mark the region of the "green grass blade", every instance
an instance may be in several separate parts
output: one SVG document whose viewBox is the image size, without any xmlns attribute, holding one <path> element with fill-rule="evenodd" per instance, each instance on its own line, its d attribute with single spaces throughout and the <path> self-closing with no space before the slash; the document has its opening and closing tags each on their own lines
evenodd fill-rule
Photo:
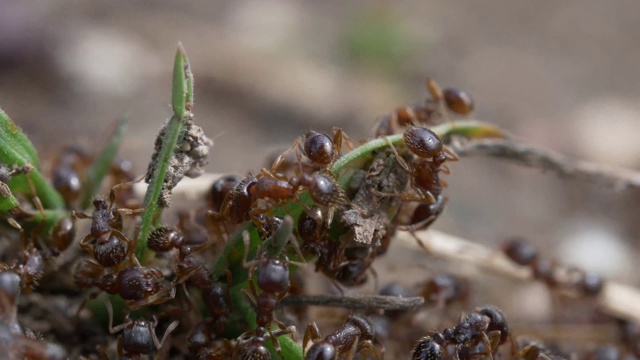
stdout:
<svg viewBox="0 0 640 360">
<path fill-rule="evenodd" d="M 30 174 L 30 178 L 34 185 L 36 194 L 32 194 L 27 177 L 23 175 L 17 175 L 12 178 L 8 185 L 12 193 L 21 193 L 32 196 L 37 194 L 46 209 L 65 209 L 65 204 L 63 198 L 46 180 L 39 169 L 39 161 L 36 150 L 30 141 L 17 125 L 11 120 L 5 112 L 0 109 L 0 163 L 4 164 L 10 167 L 14 165 L 21 166 L 30 164 L 34 167 Z M 0 211 L 15 204 L 15 199 L 10 196 L 0 199 Z"/>
<path fill-rule="evenodd" d="M 84 191 L 82 198 L 81 205 L 82 209 L 87 209 L 91 204 L 92 200 L 100 188 L 102 182 L 109 171 L 117 154 L 123 138 L 123 136 L 127 126 L 127 120 L 124 116 L 119 119 L 117 124 L 105 147 L 98 155 L 88 171 L 86 179 L 83 187 Z"/>
<path fill-rule="evenodd" d="M 149 179 L 149 185 L 146 192 L 144 200 L 144 206 L 149 208 L 143 213 L 138 239 L 136 251 L 136 256 L 143 261 L 148 237 L 154 227 L 154 223 L 160 217 L 162 210 L 158 205 L 158 199 L 162 191 L 170 164 L 170 161 L 174 153 L 176 146 L 179 142 L 184 134 L 184 130 L 186 121 L 185 110 L 187 95 L 187 83 L 185 69 L 190 69 L 189 63 L 181 44 L 179 44 L 176 54 L 173 72 L 172 99 L 172 105 L 175 113 L 167 123 L 162 142 L 161 148 L 155 161 L 157 162 L 153 168 L 154 170 Z"/>
</svg>

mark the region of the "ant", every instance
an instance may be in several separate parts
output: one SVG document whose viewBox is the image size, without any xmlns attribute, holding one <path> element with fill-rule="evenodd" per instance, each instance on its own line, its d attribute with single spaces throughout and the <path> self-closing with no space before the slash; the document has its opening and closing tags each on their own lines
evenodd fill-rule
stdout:
<svg viewBox="0 0 640 360">
<path fill-rule="evenodd" d="M 129 186 L 132 182 L 116 184 L 110 191 L 108 205 L 105 198 L 99 197 L 93 200 L 94 210 L 92 216 L 81 212 L 72 211 L 71 216 L 75 219 L 91 219 L 92 221 L 90 233 L 83 238 L 80 243 L 81 248 L 91 255 L 98 263 L 107 268 L 116 266 L 122 262 L 127 258 L 134 264 L 139 267 L 140 263 L 135 256 L 133 243 L 122 231 L 122 214 L 131 215 L 138 214 L 144 212 L 147 208 L 132 209 L 124 208 L 117 208 L 113 206 L 116 197 L 115 190 Z M 93 248 L 88 244 L 93 241 Z"/>
<path fill-rule="evenodd" d="M 21 281 L 20 277 L 16 273 L 5 271 L 0 272 L 0 350 L 5 357 L 9 359 L 21 359 L 26 358 L 30 359 L 61 360 L 66 359 L 68 355 L 63 348 L 55 344 L 38 341 L 37 337 L 33 336 L 33 332 L 23 327 L 19 322 L 17 318 L 17 301 L 20 293 Z"/>
<path fill-rule="evenodd" d="M 354 355 L 362 352 L 369 353 L 378 360 L 378 354 L 372 342 L 376 340 L 372 327 L 368 321 L 361 317 L 352 314 L 345 322 L 340 329 L 322 339 L 318 328 L 316 324 L 312 323 L 308 325 L 304 335 L 303 344 L 303 350 L 307 348 L 307 344 L 311 340 L 313 344 L 311 346 L 304 356 L 305 360 L 337 360 L 339 356 L 347 354 L 349 360 L 353 359 Z M 384 347 L 383 349 L 380 358 L 384 358 Z"/>
<path fill-rule="evenodd" d="M 412 360 L 443 359 L 443 353 L 446 349 L 448 345 L 455 345 L 454 356 L 459 360 L 461 351 L 466 350 L 471 346 L 479 342 L 483 343 L 485 347 L 485 355 L 489 355 L 492 360 L 495 351 L 499 345 L 505 342 L 507 337 L 511 337 L 511 333 L 505 318 L 501 311 L 496 308 L 490 307 L 480 308 L 466 316 L 459 324 L 452 328 L 446 328 L 442 333 L 438 332 L 426 337 L 422 338 L 415 347 L 412 353 Z M 512 339 L 512 348 L 515 352 L 515 345 Z"/>
<path fill-rule="evenodd" d="M 137 266 L 125 268 L 116 273 L 107 273 L 107 269 L 93 260 L 85 260 L 75 267 L 73 276 L 76 284 L 82 288 L 87 288 L 95 286 L 111 295 L 119 295 L 126 303 L 129 308 L 134 311 L 141 307 L 152 304 L 158 304 L 174 298 L 176 289 L 172 286 L 167 286 L 163 281 L 163 276 L 160 270 L 153 268 Z M 94 293 L 84 300 L 78 310 L 78 313 L 90 299 L 94 299 L 100 293 Z"/>
<path fill-rule="evenodd" d="M 425 284 L 421 291 L 421 295 L 425 298 L 425 303 L 428 303 L 440 308 L 457 301 L 464 301 L 468 300 L 470 294 L 468 282 L 449 274 L 443 273 L 436 275 Z"/>
<path fill-rule="evenodd" d="M 354 142 L 346 136 L 342 130 L 338 128 L 333 128 L 333 138 L 326 134 L 311 130 L 306 133 L 303 142 L 302 137 L 297 139 L 292 146 L 277 157 L 271 168 L 272 172 L 276 172 L 289 153 L 295 151 L 298 162 L 298 174 L 302 174 L 302 155 L 306 156 L 311 162 L 314 170 L 328 170 L 340 156 L 343 140 L 348 142 L 348 147 L 353 149 Z"/>
<path fill-rule="evenodd" d="M 109 332 L 112 334 L 122 331 L 122 335 L 118 337 L 118 352 L 120 357 L 127 356 L 137 357 L 141 355 L 149 355 L 160 349 L 164 343 L 167 337 L 179 324 L 177 320 L 172 322 L 167 328 L 161 340 L 158 340 L 155 330 L 157 323 L 155 316 L 149 321 L 139 319 L 133 320 L 129 318 L 129 314 L 126 315 L 123 323 L 113 328 L 113 310 L 110 302 L 105 300 L 104 302 L 108 312 L 109 320 Z"/>
<path fill-rule="evenodd" d="M 523 239 L 517 238 L 509 241 L 503 245 L 502 250 L 507 257 L 516 264 L 522 266 L 530 267 L 534 279 L 544 282 L 549 288 L 560 288 L 566 290 L 573 291 L 586 296 L 597 296 L 602 290 L 605 284 L 605 280 L 600 276 L 577 268 L 562 266 L 553 261 L 539 257 L 536 247 L 531 243 Z"/>
<path fill-rule="evenodd" d="M 221 211 L 224 201 L 228 193 L 232 192 L 242 179 L 236 175 L 227 175 L 219 178 L 213 183 L 210 190 L 208 194 L 208 201 L 210 208 L 214 211 L 219 213 Z"/>
<path fill-rule="evenodd" d="M 145 209 L 130 210 L 132 209 L 112 209 L 103 197 L 95 198 L 93 202 L 95 209 L 91 216 L 83 213 L 72 211 L 72 217 L 82 219 L 92 219 L 91 232 L 80 241 L 80 246 L 94 258 L 104 267 L 112 267 L 119 264 L 127 258 L 139 267 L 140 265 L 137 259 L 134 255 L 132 243 L 118 228 L 122 229 L 120 214 L 123 213 L 129 214 L 138 213 Z M 93 248 L 87 244 L 93 241 L 94 243 Z"/>
<path fill-rule="evenodd" d="M 67 204 L 68 205 L 77 200 L 81 193 L 82 183 L 80 172 L 82 168 L 86 168 L 92 160 L 92 157 L 88 154 L 80 146 L 67 146 L 61 150 L 60 154 L 54 164 L 52 172 L 52 183 L 55 189 L 60 193 Z"/>
<path fill-rule="evenodd" d="M 277 337 L 289 334 L 294 334 L 296 331 L 295 326 L 290 326 L 284 329 L 280 329 L 266 332 L 264 328 L 257 328 L 255 334 L 248 338 L 246 333 L 240 336 L 234 349 L 231 359 L 236 360 L 271 360 L 271 354 L 264 344 L 270 339 L 274 344 L 278 342 Z M 228 349 L 229 345 L 222 344 Z M 222 351 L 229 351 L 225 349 Z"/>
<path fill-rule="evenodd" d="M 398 107 L 393 113 L 382 118 L 375 127 L 375 137 L 389 136 L 399 132 L 406 126 L 422 124 L 431 124 L 435 123 L 437 119 L 437 115 L 443 116 L 448 119 L 447 109 L 459 115 L 467 115 L 473 111 L 474 105 L 471 96 L 463 90 L 452 88 L 441 89 L 439 85 L 432 79 L 427 79 L 426 86 L 431 98 L 424 101 L 424 103 L 410 106 Z"/>
<path fill-rule="evenodd" d="M 290 286 L 289 275 L 289 264 L 300 266 L 304 264 L 291 261 L 283 254 L 284 260 L 278 259 L 287 243 L 291 241 L 296 248 L 293 232 L 293 221 L 290 216 L 286 216 L 281 225 L 271 238 L 265 240 L 254 260 L 247 262 L 250 245 L 250 237 L 247 231 L 243 232 L 245 251 L 243 259 L 243 266 L 249 270 L 249 279 L 253 278 L 254 272 L 257 271 L 256 285 L 262 290 L 259 295 L 253 280 L 249 281 L 250 292 L 243 288 L 243 293 L 256 309 L 256 322 L 257 328 L 254 332 L 259 338 L 261 333 L 269 333 L 277 351 L 281 354 L 280 346 L 276 337 L 271 334 L 271 324 L 275 323 L 280 329 L 285 330 L 286 326 L 275 318 L 273 314 L 277 304 L 287 295 Z"/>
</svg>

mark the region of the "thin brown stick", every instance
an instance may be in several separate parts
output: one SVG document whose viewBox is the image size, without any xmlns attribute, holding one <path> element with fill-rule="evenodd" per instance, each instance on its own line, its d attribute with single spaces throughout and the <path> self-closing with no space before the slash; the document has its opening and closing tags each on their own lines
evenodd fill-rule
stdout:
<svg viewBox="0 0 640 360">
<path fill-rule="evenodd" d="M 370 310 L 380 309 L 387 310 L 407 310 L 416 308 L 424 303 L 424 297 L 402 297 L 374 295 L 297 295 L 284 298 L 277 306 L 282 307 L 296 305 L 309 305 L 329 307 L 338 307 L 347 309 Z"/>
<path fill-rule="evenodd" d="M 433 230 L 415 232 L 433 256 L 446 258 L 472 265 L 484 270 L 495 273 L 501 276 L 524 280 L 534 279 L 530 270 L 513 263 L 502 252 L 474 242 Z M 640 323 L 640 290 L 632 287 L 611 281 L 606 281 L 602 290 L 596 299 L 598 306 L 603 312 L 613 316 L 633 321 Z M 399 232 L 394 242 L 402 247 L 414 249 L 418 251 L 422 250 L 413 236 L 406 232 Z"/>
<path fill-rule="evenodd" d="M 452 144 L 453 150 L 460 156 L 475 156 L 480 155 L 494 157 L 511 161 L 524 166 L 543 169 L 557 173 L 560 177 L 572 178 L 619 190 L 631 189 L 640 190 L 640 172 L 605 164 L 572 159 L 551 150 L 519 143 L 512 140 L 492 139 L 484 139 L 480 140 L 473 140 Z"/>
</svg>

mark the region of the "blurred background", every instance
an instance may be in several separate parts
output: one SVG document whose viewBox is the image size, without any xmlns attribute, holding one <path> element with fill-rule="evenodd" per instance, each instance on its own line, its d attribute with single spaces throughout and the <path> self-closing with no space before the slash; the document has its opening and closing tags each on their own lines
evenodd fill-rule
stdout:
<svg viewBox="0 0 640 360">
<path fill-rule="evenodd" d="M 431 76 L 443 87 L 460 87 L 472 95 L 476 104 L 475 118 L 500 125 L 526 143 L 543 146 L 577 158 L 632 168 L 640 166 L 640 70 L 640 49 L 638 42 L 640 3 L 629 1 L 605 2 L 498 1 L 468 2 L 411 1 L 400 4 L 389 2 L 365 5 L 352 2 L 174 1 L 46 2 L 20 2 L 0 0 L 0 106 L 24 129 L 46 159 L 65 146 L 76 142 L 94 152 L 101 148 L 116 118 L 125 113 L 131 121 L 121 154 L 133 160 L 138 173 L 144 173 L 158 129 L 170 115 L 171 68 L 178 40 L 184 44 L 195 75 L 195 119 L 215 141 L 207 170 L 214 173 L 244 173 L 264 167 L 266 155 L 287 147 L 308 129 L 328 131 L 335 125 L 357 140 L 369 138 L 377 118 L 392 111 L 396 106 L 421 102 L 425 97 L 424 80 Z M 545 256 L 584 267 L 629 284 L 639 285 L 633 266 L 637 254 L 640 225 L 637 219 L 638 194 L 604 189 L 494 160 L 473 157 L 452 165 L 452 174 L 447 176 L 449 205 L 435 228 L 494 246 L 517 234 L 536 242 Z M 415 262 L 425 262 L 424 254 L 408 253 L 387 258 L 388 271 L 380 271 L 382 279 L 392 278 L 399 258 L 410 255 Z M 503 306 L 522 306 L 520 299 L 503 299 Z"/>
</svg>

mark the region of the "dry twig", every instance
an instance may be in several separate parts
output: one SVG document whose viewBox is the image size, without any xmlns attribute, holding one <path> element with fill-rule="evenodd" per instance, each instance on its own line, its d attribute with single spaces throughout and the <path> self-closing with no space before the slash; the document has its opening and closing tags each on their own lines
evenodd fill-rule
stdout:
<svg viewBox="0 0 640 360">
<path fill-rule="evenodd" d="M 524 166 L 555 172 L 561 177 L 572 178 L 619 190 L 631 189 L 640 190 L 640 172 L 609 165 L 572 159 L 553 151 L 546 149 L 518 143 L 512 140 L 492 139 L 483 139 L 451 144 L 453 149 L 459 156 L 469 156 L 480 155 L 494 157 L 511 161 Z"/>
<path fill-rule="evenodd" d="M 370 310 L 380 309 L 389 310 L 404 310 L 416 308 L 424 303 L 424 298 L 420 296 L 403 298 L 404 297 L 373 295 L 303 295 L 285 297 L 278 305 L 280 307 L 296 305 L 310 305 L 330 307 L 338 307 L 347 309 Z"/>
</svg>

